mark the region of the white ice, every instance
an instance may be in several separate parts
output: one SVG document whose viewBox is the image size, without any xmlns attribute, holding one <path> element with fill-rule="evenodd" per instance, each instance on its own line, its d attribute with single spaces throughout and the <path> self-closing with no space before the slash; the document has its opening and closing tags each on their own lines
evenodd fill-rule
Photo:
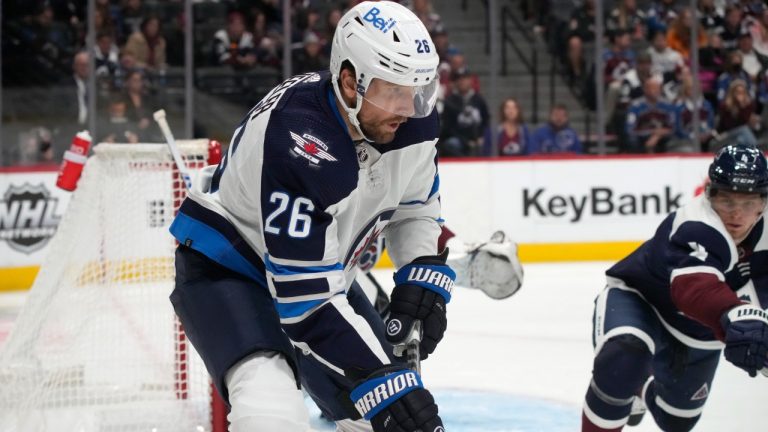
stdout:
<svg viewBox="0 0 768 432">
<path fill-rule="evenodd" d="M 590 376 L 592 360 L 591 323 L 593 300 L 604 284 L 603 272 L 611 263 L 570 263 L 566 264 L 529 264 L 525 266 L 525 285 L 515 296 L 502 301 L 492 300 L 479 291 L 457 288 L 448 309 L 448 332 L 434 354 L 422 364 L 425 385 L 438 395 L 455 390 L 478 393 L 478 405 L 463 408 L 461 416 L 496 416 L 494 411 L 521 409 L 521 405 L 488 404 L 479 402 L 501 394 L 511 395 L 511 399 L 553 404 L 567 414 L 568 430 L 579 430 L 581 405 Z M 718 370 L 707 406 L 695 432 L 746 432 L 768 429 L 768 377 L 752 378 L 723 359 Z M 0 294 L 0 340 L 9 327 L 8 322 L 20 305 L 24 295 Z M 493 430 L 515 432 L 550 431 L 553 419 L 543 415 L 539 423 L 528 425 L 496 425 Z M 624 429 L 630 432 L 659 431 L 648 414 L 638 427 Z M 376 270 L 377 277 L 385 286 L 391 279 L 391 270 Z M 466 431 L 447 422 L 446 429 L 452 432 Z"/>
</svg>

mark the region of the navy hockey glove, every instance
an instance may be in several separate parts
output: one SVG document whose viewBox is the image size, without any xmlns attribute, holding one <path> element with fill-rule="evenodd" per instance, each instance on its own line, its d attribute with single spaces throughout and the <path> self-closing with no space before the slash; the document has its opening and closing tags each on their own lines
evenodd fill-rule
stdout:
<svg viewBox="0 0 768 432">
<path fill-rule="evenodd" d="M 757 373 L 764 367 L 768 356 L 768 313 L 762 309 L 753 305 L 743 304 L 731 309 L 722 316 L 721 321 L 726 333 L 724 354 L 726 359 L 740 368 L 748 372 L 751 377 L 755 377 Z"/>
<path fill-rule="evenodd" d="M 438 414 L 438 408 L 430 392 L 424 389 L 420 377 L 415 371 L 407 370 L 403 370 L 366 380 L 353 389 L 350 396 L 357 410 L 363 418 L 370 421 L 374 432 L 411 432 L 419 430 L 427 432 L 442 431 L 443 424 Z"/>
<path fill-rule="evenodd" d="M 411 332 L 415 320 L 421 320 L 423 333 L 419 350 L 421 359 L 426 359 L 435 349 L 438 343 L 442 338 L 447 326 L 446 311 L 446 305 L 450 300 L 456 274 L 445 262 L 448 253 L 446 249 L 441 255 L 421 257 L 400 269 L 395 273 L 394 280 L 396 285 L 391 295 L 390 312 L 386 327 L 386 339 L 394 345 L 402 344 Z"/>
</svg>

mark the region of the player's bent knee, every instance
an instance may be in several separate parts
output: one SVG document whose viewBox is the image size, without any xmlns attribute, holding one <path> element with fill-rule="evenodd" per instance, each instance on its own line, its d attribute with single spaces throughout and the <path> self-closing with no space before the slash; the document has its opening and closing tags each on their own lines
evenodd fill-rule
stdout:
<svg viewBox="0 0 768 432">
<path fill-rule="evenodd" d="M 621 398 L 628 398 L 637 393 L 650 375 L 652 355 L 647 345 L 635 336 L 626 334 L 613 337 L 604 343 L 594 361 L 593 379 L 598 388 L 612 397 Z"/>
<path fill-rule="evenodd" d="M 230 432 L 272 431 L 301 432 L 309 431 L 309 420 L 302 393 L 297 387 L 292 369 L 282 355 L 274 352 L 262 351 L 242 361 L 230 369 L 226 376 L 226 381 L 231 409 L 227 417 L 230 424 Z"/>
</svg>

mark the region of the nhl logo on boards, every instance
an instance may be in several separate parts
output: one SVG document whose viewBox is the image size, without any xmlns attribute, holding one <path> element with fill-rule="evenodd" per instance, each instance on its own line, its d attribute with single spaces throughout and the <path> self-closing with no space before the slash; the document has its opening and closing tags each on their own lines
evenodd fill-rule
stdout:
<svg viewBox="0 0 768 432">
<path fill-rule="evenodd" d="M 0 203 L 0 241 L 7 241 L 9 247 L 22 253 L 29 254 L 44 247 L 56 231 L 61 216 L 56 214 L 56 208 L 58 204 L 58 198 L 53 197 L 43 184 L 34 186 L 26 183 L 20 186 L 11 185 L 6 191 Z"/>
</svg>

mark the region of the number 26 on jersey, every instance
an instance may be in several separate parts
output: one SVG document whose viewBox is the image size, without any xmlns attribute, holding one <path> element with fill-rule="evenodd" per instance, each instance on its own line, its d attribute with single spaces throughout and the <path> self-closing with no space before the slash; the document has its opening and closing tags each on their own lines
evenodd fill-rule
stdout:
<svg viewBox="0 0 768 432">
<path fill-rule="evenodd" d="M 314 205 L 310 199 L 303 197 L 297 197 L 293 200 L 286 192 L 275 191 L 270 195 L 269 202 L 278 206 L 266 217 L 264 232 L 276 235 L 280 235 L 283 228 L 287 228 L 287 233 L 290 237 L 297 238 L 306 238 L 310 233 L 312 220 L 310 214 L 314 209 Z M 279 226 L 276 220 L 282 213 L 288 211 L 290 206 L 290 216 L 286 227 Z"/>
</svg>

